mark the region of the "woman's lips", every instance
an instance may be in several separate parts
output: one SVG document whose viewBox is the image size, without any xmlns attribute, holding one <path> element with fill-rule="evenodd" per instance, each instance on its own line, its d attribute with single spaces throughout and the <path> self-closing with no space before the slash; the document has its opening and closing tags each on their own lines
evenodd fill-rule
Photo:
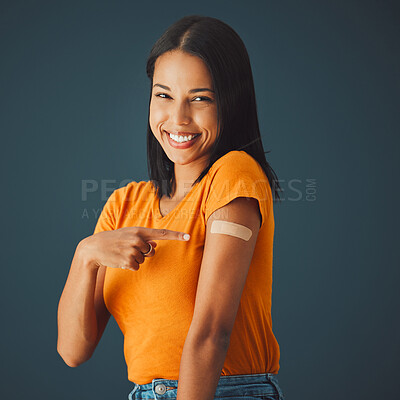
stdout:
<svg viewBox="0 0 400 400">
<path fill-rule="evenodd" d="M 172 139 L 167 131 L 163 131 L 166 133 L 169 144 L 173 147 L 179 149 L 185 149 L 190 147 L 194 145 L 200 135 L 201 134 L 193 134 L 191 135 L 196 135 L 194 138 L 189 141 L 187 141 L 180 143 L 177 142 Z"/>
<path fill-rule="evenodd" d="M 189 135 L 197 135 L 201 133 L 189 132 L 180 131 L 176 132 L 169 132 L 165 130 L 163 131 L 168 134 L 171 133 L 171 134 L 179 136 L 180 135 L 188 136 Z"/>
</svg>

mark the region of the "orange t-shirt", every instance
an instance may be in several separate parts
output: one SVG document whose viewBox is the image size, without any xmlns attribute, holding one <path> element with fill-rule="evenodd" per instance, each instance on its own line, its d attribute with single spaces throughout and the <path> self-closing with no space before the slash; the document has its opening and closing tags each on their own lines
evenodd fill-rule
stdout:
<svg viewBox="0 0 400 400">
<path fill-rule="evenodd" d="M 271 307 L 274 221 L 271 188 L 264 172 L 256 160 L 244 151 L 231 151 L 217 160 L 201 181 L 191 188 L 184 198 L 173 210 L 163 217 L 160 212 L 158 199 L 150 181 L 131 182 L 124 187 L 114 190 L 105 205 L 93 233 L 130 226 L 138 226 L 152 228 L 163 228 L 188 233 L 192 236 L 188 242 L 180 241 L 158 240 L 155 255 L 145 259 L 138 271 L 124 270 L 107 266 L 103 293 L 106 306 L 117 322 L 124 336 L 124 353 L 128 371 L 128 379 L 138 384 L 150 383 L 154 378 L 178 380 L 181 355 L 193 315 L 196 292 L 204 247 L 207 219 L 216 210 L 238 197 L 253 197 L 258 199 L 262 218 L 262 223 L 230 339 L 230 343 L 221 375 L 268 373 L 277 373 L 279 369 L 280 348 L 272 330 Z"/>
</svg>

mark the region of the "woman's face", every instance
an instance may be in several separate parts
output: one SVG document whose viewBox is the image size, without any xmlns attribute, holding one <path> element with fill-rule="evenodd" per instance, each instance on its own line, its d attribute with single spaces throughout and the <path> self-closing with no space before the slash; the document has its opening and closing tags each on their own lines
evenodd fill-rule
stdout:
<svg viewBox="0 0 400 400">
<path fill-rule="evenodd" d="M 150 106 L 149 124 L 154 135 L 164 150 L 169 159 L 176 164 L 184 165 L 192 163 L 201 165 L 207 164 L 211 148 L 217 137 L 217 108 L 211 76 L 206 65 L 201 59 L 178 50 L 174 50 L 163 54 L 156 60 L 153 79 L 153 85 Z M 185 138 L 190 138 L 190 134 L 198 136 L 188 142 L 179 142 Z M 168 133 L 173 134 L 173 140 Z"/>
</svg>

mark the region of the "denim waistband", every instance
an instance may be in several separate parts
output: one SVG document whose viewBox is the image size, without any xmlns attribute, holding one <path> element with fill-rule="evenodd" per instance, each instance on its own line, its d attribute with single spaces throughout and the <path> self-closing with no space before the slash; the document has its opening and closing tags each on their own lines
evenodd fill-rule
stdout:
<svg viewBox="0 0 400 400">
<path fill-rule="evenodd" d="M 217 393 L 219 388 L 235 385 L 260 384 L 264 383 L 269 384 L 275 388 L 279 395 L 279 399 L 284 399 L 283 394 L 278 384 L 277 374 L 267 373 L 260 373 L 256 374 L 226 375 L 221 375 L 217 387 Z M 156 388 L 162 386 L 164 392 L 173 389 L 177 389 L 178 385 L 178 380 L 174 380 L 161 378 L 156 378 L 148 383 L 139 385 L 133 382 L 134 386 L 133 390 L 129 394 L 128 399 L 133 400 L 137 397 L 133 395 L 137 392 L 147 392 L 158 393 Z M 155 396 L 158 398 L 168 398 L 168 396 Z"/>
</svg>

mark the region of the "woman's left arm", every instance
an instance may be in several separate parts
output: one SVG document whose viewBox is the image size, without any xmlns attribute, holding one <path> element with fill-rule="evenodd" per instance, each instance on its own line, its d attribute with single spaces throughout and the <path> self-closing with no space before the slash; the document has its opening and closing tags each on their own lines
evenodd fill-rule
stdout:
<svg viewBox="0 0 400 400">
<path fill-rule="evenodd" d="M 193 317 L 184 346 L 181 358 L 178 383 L 177 400 L 213 400 L 220 377 L 229 345 L 230 338 L 255 246 L 261 222 L 261 216 L 257 200 L 253 198 L 238 197 L 214 212 L 209 218 L 206 225 L 206 237 L 197 290 Z M 248 242 L 243 239 L 225 234 L 211 233 L 211 225 L 214 220 L 219 220 L 231 222 L 245 226 L 253 232 Z"/>
</svg>

